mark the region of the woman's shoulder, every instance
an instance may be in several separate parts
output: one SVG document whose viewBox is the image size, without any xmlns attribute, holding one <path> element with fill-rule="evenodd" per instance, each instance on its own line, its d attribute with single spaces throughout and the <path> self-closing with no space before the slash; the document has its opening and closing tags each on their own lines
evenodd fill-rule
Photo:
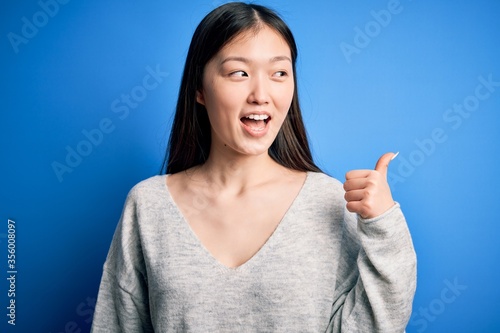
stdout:
<svg viewBox="0 0 500 333">
<path fill-rule="evenodd" d="M 132 187 L 128 194 L 128 199 L 132 199 L 137 200 L 147 198 L 151 199 L 153 197 L 164 196 L 166 191 L 166 177 L 169 175 L 156 175 L 145 179 L 139 182 Z"/>
<path fill-rule="evenodd" d="M 342 183 L 337 179 L 324 173 L 320 172 L 308 172 L 306 182 L 303 190 L 305 196 L 311 198 L 314 202 L 327 204 L 329 205 L 333 204 L 335 205 L 344 204 L 344 191 Z"/>
<path fill-rule="evenodd" d="M 135 216 L 133 218 L 139 218 L 140 223 L 143 227 L 156 225 L 154 221 L 159 220 L 172 212 L 175 212 L 175 206 L 167 189 L 166 182 L 168 175 L 156 175 L 143 180 L 137 183 L 129 192 L 126 199 L 124 207 L 125 207 L 124 211 Z"/>
<path fill-rule="evenodd" d="M 311 185 L 311 188 L 313 188 L 317 191 L 332 191 L 336 192 L 339 191 L 343 191 L 343 186 L 341 182 L 337 179 L 325 173 L 321 172 L 308 172 L 307 178 L 307 182 Z"/>
</svg>

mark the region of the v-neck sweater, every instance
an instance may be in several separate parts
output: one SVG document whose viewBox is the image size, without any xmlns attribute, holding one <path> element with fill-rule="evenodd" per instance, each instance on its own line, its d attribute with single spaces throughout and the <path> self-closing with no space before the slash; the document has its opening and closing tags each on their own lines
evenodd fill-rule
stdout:
<svg viewBox="0 0 500 333">
<path fill-rule="evenodd" d="M 346 210 L 342 183 L 322 173 L 308 172 L 302 188 L 273 233 L 254 256 L 237 268 L 226 267 L 215 259 L 198 239 L 169 193 L 165 175 L 153 177 L 139 183 L 129 193 L 105 263 L 91 332 L 358 332 L 403 332 L 409 319 L 416 283 L 416 257 L 406 222 L 398 203 L 382 215 L 371 219 L 364 219 Z"/>
</svg>

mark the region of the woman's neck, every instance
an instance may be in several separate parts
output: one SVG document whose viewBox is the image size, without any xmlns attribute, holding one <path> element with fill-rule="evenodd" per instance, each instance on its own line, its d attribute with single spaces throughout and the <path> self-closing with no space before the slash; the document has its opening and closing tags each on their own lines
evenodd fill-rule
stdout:
<svg viewBox="0 0 500 333">
<path fill-rule="evenodd" d="M 199 177 L 206 182 L 217 185 L 217 188 L 222 188 L 239 193 L 247 189 L 270 181 L 280 174 L 287 173 L 288 169 L 275 162 L 267 153 L 259 155 L 221 154 L 211 150 L 209 157 L 205 163 L 192 171 L 195 178 Z"/>
</svg>

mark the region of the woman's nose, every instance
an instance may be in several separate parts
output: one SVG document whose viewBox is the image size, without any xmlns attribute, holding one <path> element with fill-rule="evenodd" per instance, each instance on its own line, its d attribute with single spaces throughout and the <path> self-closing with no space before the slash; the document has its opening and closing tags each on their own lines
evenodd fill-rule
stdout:
<svg viewBox="0 0 500 333">
<path fill-rule="evenodd" d="M 248 97 L 248 103 L 253 104 L 261 105 L 269 103 L 269 87 L 266 78 L 262 75 L 258 76 L 255 76 L 252 81 L 250 93 Z"/>
</svg>

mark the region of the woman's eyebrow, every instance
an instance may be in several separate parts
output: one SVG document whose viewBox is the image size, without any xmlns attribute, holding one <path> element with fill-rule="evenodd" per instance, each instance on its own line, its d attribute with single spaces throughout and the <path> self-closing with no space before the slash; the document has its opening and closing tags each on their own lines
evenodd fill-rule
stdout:
<svg viewBox="0 0 500 333">
<path fill-rule="evenodd" d="M 292 60 L 287 56 L 278 56 L 271 58 L 270 61 L 271 62 L 286 61 L 290 61 L 288 62 L 292 63 Z"/>
<path fill-rule="evenodd" d="M 238 56 L 231 56 L 224 58 L 220 63 L 220 65 L 230 61 L 237 61 L 242 62 L 247 64 L 253 62 L 249 59 L 244 57 Z M 291 64 L 292 60 L 287 56 L 275 56 L 277 57 L 270 58 L 269 61 L 271 63 L 282 61 L 289 61 Z"/>
</svg>

